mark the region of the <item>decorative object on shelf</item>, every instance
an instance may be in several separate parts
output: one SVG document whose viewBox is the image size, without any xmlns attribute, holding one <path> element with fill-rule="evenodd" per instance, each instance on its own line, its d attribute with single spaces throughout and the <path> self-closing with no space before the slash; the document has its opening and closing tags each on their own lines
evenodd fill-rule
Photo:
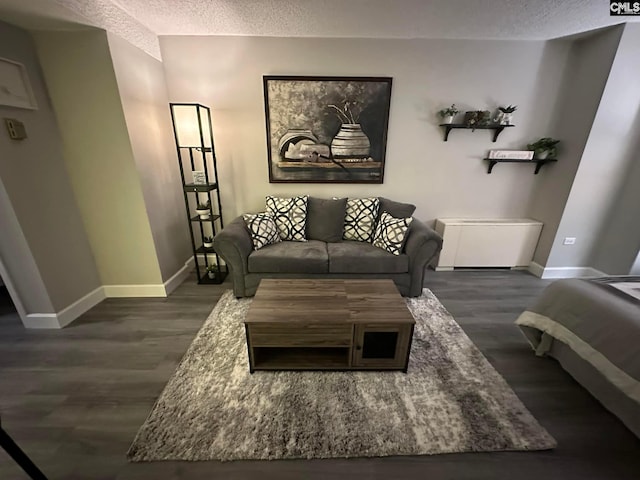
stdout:
<svg viewBox="0 0 640 480">
<path fill-rule="evenodd" d="M 199 215 L 200 219 L 207 219 L 211 216 L 210 204 L 206 203 L 198 203 L 197 207 L 196 208 L 196 213 Z"/>
<path fill-rule="evenodd" d="M 223 228 L 222 210 L 217 172 L 217 163 L 213 140 L 211 113 L 209 107 L 195 103 L 169 103 L 186 209 L 198 283 L 203 284 L 219 284 L 223 282 L 228 273 L 228 267 L 222 263 L 218 254 L 212 250 L 214 237 L 217 231 Z M 203 245 L 197 247 L 193 224 L 198 224 Z M 186 183 L 185 171 L 192 173 L 192 183 Z M 194 215 L 190 211 L 194 202 L 197 207 Z M 190 200 L 189 195 L 195 195 Z"/>
<path fill-rule="evenodd" d="M 490 150 L 488 158 L 491 159 L 510 159 L 529 160 L 533 159 L 533 151 L 527 150 Z"/>
<path fill-rule="evenodd" d="M 455 116 L 459 113 L 459 111 L 454 103 L 449 107 L 438 111 L 438 115 L 443 119 L 443 124 L 452 124 Z"/>
<path fill-rule="evenodd" d="M 290 76 L 263 76 L 265 102 L 269 175 L 270 183 L 383 183 L 385 153 L 392 80 L 388 77 L 324 77 Z"/>
<path fill-rule="evenodd" d="M 0 105 L 26 109 L 37 110 L 37 105 L 33 91 L 31 87 L 25 66 L 22 64 L 6 58 L 0 58 Z"/>
<path fill-rule="evenodd" d="M 499 112 L 493 122 L 503 125 L 511 125 L 513 120 L 513 113 L 517 110 L 517 106 L 513 105 L 509 105 L 506 107 L 498 107 Z"/>
<path fill-rule="evenodd" d="M 207 275 L 209 279 L 213 280 L 215 279 L 218 272 L 218 266 L 213 264 L 209 264 L 206 268 Z"/>
<path fill-rule="evenodd" d="M 207 183 L 207 179 L 204 170 L 196 170 L 192 171 L 193 184 L 196 185 L 206 185 Z"/>
<path fill-rule="evenodd" d="M 557 145 L 561 142 L 552 138 L 544 137 L 531 144 L 527 144 L 527 149 L 534 151 L 534 158 L 537 159 L 542 160 L 551 158 L 555 158 L 557 153 Z"/>
<path fill-rule="evenodd" d="M 469 111 L 465 112 L 464 121 L 465 125 L 473 130 L 478 127 L 484 127 L 489 125 L 491 116 L 489 110 L 481 111 Z"/>
</svg>

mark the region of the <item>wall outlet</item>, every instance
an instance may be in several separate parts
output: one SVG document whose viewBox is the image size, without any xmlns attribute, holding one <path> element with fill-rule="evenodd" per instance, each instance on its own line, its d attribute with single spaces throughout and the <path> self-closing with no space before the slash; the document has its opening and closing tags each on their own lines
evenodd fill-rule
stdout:
<svg viewBox="0 0 640 480">
<path fill-rule="evenodd" d="M 576 237 L 565 237 L 563 243 L 565 245 L 574 245 L 576 241 Z"/>
<path fill-rule="evenodd" d="M 16 140 L 22 140 L 27 138 L 26 130 L 24 124 L 17 119 L 5 118 L 5 122 L 10 138 Z"/>
</svg>

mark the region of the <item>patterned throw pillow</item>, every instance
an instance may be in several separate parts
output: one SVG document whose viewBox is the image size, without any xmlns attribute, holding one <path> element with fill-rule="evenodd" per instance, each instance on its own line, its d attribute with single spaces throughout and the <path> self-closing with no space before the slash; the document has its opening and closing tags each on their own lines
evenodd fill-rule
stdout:
<svg viewBox="0 0 640 480">
<path fill-rule="evenodd" d="M 298 241 L 306 241 L 306 221 L 308 196 L 285 198 L 266 196 L 266 210 L 274 217 L 279 233 L 281 240 Z"/>
<path fill-rule="evenodd" d="M 262 212 L 264 213 L 250 214 L 246 214 L 242 216 L 251 234 L 254 250 L 257 250 L 267 245 L 280 242 L 280 238 L 275 221 L 272 215 Z"/>
<path fill-rule="evenodd" d="M 379 198 L 349 198 L 347 202 L 343 235 L 343 239 L 348 240 L 353 240 L 371 243 L 373 237 L 374 229 L 379 207 Z"/>
<path fill-rule="evenodd" d="M 380 216 L 373 240 L 373 245 L 383 249 L 395 255 L 400 255 L 402 250 L 408 229 L 413 219 L 412 217 L 404 218 L 395 218 L 385 211 Z"/>
</svg>

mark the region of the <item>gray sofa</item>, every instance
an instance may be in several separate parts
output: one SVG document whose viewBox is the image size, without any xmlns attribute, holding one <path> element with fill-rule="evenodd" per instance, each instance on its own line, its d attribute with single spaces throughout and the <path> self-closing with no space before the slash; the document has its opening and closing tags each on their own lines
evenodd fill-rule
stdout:
<svg viewBox="0 0 640 480">
<path fill-rule="evenodd" d="M 214 248 L 228 266 L 233 283 L 235 297 L 254 296 L 261 278 L 392 278 L 402 296 L 416 297 L 421 294 L 425 268 L 442 247 L 442 239 L 439 234 L 414 217 L 408 231 L 404 251 L 399 255 L 394 255 L 369 243 L 341 239 L 341 235 L 313 234 L 324 229 L 323 223 L 335 223 L 336 218 L 329 218 L 322 202 L 329 202 L 311 197 L 308 204 L 307 233 L 308 242 L 282 241 L 254 251 L 251 236 L 242 216 L 235 219 L 214 237 Z M 380 198 L 380 212 L 385 211 L 396 217 L 408 217 L 414 212 L 415 206 Z M 335 241 L 324 241 L 313 238 L 324 238 Z M 340 221 L 344 222 L 344 210 Z"/>
</svg>

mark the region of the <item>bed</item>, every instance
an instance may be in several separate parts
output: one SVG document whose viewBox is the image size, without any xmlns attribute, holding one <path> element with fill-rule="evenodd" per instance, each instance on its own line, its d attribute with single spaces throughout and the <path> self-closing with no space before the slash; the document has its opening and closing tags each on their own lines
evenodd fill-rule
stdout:
<svg viewBox="0 0 640 480">
<path fill-rule="evenodd" d="M 520 315 L 516 322 L 520 327 L 537 354 L 551 356 L 608 409 L 621 419 L 627 427 L 640 437 L 640 277 L 623 276 L 592 279 L 563 279 L 550 284 L 533 306 Z"/>
</svg>

